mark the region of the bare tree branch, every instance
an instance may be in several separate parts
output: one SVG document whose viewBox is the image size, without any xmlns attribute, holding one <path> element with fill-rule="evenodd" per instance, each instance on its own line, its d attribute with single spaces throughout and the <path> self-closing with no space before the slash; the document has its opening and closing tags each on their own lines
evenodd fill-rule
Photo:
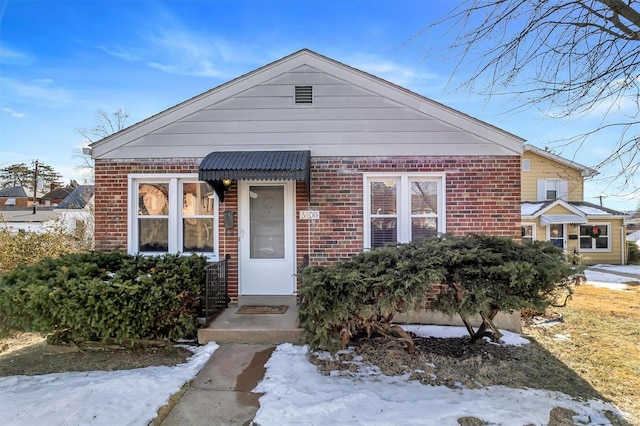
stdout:
<svg viewBox="0 0 640 426">
<path fill-rule="evenodd" d="M 416 38 L 424 36 L 437 27 L 444 28 L 445 34 L 454 36 L 454 41 L 447 50 L 458 55 L 454 74 L 471 72 L 463 86 L 487 96 L 507 95 L 516 100 L 515 110 L 536 106 L 549 116 L 557 118 L 599 113 L 599 124 L 591 131 L 574 138 L 582 144 L 589 137 L 594 138 L 612 130 L 618 131 L 619 138 L 616 147 L 596 168 L 620 164 L 620 172 L 615 178 L 622 180 L 627 189 L 631 186 L 633 175 L 640 170 L 640 50 L 640 5 L 638 0 L 555 0 L 466 0 L 442 18 L 424 29 Z"/>
<path fill-rule="evenodd" d="M 84 138 L 86 146 L 93 143 L 110 136 L 122 130 L 127 127 L 127 122 L 129 118 L 129 113 L 122 108 L 118 108 L 109 113 L 101 109 L 96 112 L 96 125 L 91 128 L 82 128 L 77 131 Z M 90 155 L 85 154 L 81 148 L 75 155 L 82 162 L 75 169 L 77 171 L 88 170 L 93 176 L 94 164 Z"/>
</svg>

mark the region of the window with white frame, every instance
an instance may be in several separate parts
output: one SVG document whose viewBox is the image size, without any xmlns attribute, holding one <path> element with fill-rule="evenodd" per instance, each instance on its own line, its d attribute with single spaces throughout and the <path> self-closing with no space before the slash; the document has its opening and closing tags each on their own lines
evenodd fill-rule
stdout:
<svg viewBox="0 0 640 426">
<path fill-rule="evenodd" d="M 387 244 L 399 242 L 407 242 L 419 237 L 429 237 L 445 232 L 445 184 L 443 175 L 425 174 L 365 174 L 365 248 L 374 248 L 381 247 Z"/>
<path fill-rule="evenodd" d="M 530 159 L 522 159 L 521 166 L 521 170 L 524 171 L 530 171 Z"/>
<path fill-rule="evenodd" d="M 559 184 L 559 180 L 557 179 L 546 179 L 545 182 L 545 188 L 546 200 L 554 200 L 558 198 Z"/>
<path fill-rule="evenodd" d="M 535 239 L 535 228 L 534 224 L 530 224 L 524 223 L 521 226 L 522 242 L 525 243 L 531 244 Z"/>
<path fill-rule="evenodd" d="M 580 225 L 579 238 L 579 245 L 580 251 L 601 250 L 605 250 L 609 251 L 611 248 L 610 231 L 610 224 L 603 224 L 596 224 Z"/>
<path fill-rule="evenodd" d="M 131 175 L 129 179 L 129 206 L 130 210 L 129 221 L 129 253 L 159 254 L 168 253 L 196 253 L 211 256 L 217 256 L 217 221 L 218 211 L 217 198 L 212 187 L 208 184 L 198 180 L 196 176 L 180 175 Z"/>
</svg>

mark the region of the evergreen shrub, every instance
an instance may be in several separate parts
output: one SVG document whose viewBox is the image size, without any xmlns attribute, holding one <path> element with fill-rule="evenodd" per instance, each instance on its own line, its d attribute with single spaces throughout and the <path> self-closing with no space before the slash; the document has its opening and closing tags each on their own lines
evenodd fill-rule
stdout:
<svg viewBox="0 0 640 426">
<path fill-rule="evenodd" d="M 410 311 L 427 307 L 451 315 L 460 315 L 474 341 L 483 336 L 487 329 L 494 329 L 494 338 L 501 337 L 491 322 L 498 312 L 509 312 L 523 308 L 542 310 L 560 298 L 571 294 L 572 278 L 579 270 L 567 261 L 563 252 L 549 243 L 520 244 L 509 238 L 481 235 L 457 236 L 447 235 L 441 237 L 419 240 L 405 244 L 371 250 L 330 266 L 310 266 L 300 273 L 301 287 L 300 323 L 303 330 L 303 339 L 314 349 L 336 350 L 344 347 L 352 340 L 378 332 L 387 333 L 392 330 L 391 323 L 396 312 Z M 482 323 L 476 331 L 470 323 L 469 318 L 477 315 L 482 318 Z"/>
<path fill-rule="evenodd" d="M 26 331 L 34 331 L 49 335 L 51 341 L 74 341 L 114 339 L 120 341 L 127 339 L 161 339 L 194 338 L 197 331 L 199 299 L 206 261 L 205 257 L 176 255 L 152 256 L 135 256 L 119 253 L 99 253 L 87 252 L 60 256 L 56 258 L 46 258 L 36 263 L 11 270 L 0 277 L 0 318 L 9 325 Z"/>
<path fill-rule="evenodd" d="M 303 269 L 300 275 L 301 285 L 299 292 L 301 299 L 299 310 L 300 325 L 303 329 L 303 340 L 314 349 L 322 348 L 333 351 L 345 346 L 352 338 L 364 335 L 370 335 L 374 332 L 390 332 L 390 325 L 396 312 L 408 312 L 419 309 L 425 305 L 434 285 L 442 281 L 443 275 L 440 259 L 418 250 L 416 245 L 404 245 L 396 247 L 386 247 L 364 252 L 330 266 L 311 266 Z"/>
</svg>

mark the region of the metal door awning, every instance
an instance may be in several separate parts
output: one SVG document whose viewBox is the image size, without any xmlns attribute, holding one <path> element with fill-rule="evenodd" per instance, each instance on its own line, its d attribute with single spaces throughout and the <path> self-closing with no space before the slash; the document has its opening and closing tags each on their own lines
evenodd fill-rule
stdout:
<svg viewBox="0 0 640 426">
<path fill-rule="evenodd" d="M 579 215 L 573 214 L 562 214 L 560 215 L 542 215 L 540 221 L 541 226 L 546 226 L 552 224 L 585 224 L 588 222 L 587 218 Z"/>
<path fill-rule="evenodd" d="M 232 180 L 297 180 L 304 181 L 310 198 L 310 151 L 229 151 L 225 152 L 211 152 L 203 159 L 199 166 L 199 179 L 210 183 L 221 201 L 224 201 L 224 186 L 222 182 L 227 179 Z"/>
</svg>

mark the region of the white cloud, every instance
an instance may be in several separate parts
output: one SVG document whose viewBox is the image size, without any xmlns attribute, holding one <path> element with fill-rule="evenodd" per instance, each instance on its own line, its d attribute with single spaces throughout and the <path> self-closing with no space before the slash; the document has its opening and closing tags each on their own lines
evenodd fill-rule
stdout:
<svg viewBox="0 0 640 426">
<path fill-rule="evenodd" d="M 49 79 L 39 79 L 26 81 L 22 81 L 14 78 L 8 78 L 0 77 L 0 83 L 3 87 L 4 95 L 11 98 L 24 99 L 47 106 L 57 106 L 69 103 L 72 99 L 70 93 L 63 89 L 53 87 L 53 80 Z"/>
<path fill-rule="evenodd" d="M 424 72 L 419 69 L 411 68 L 394 62 L 389 60 L 384 60 L 371 55 L 358 55 L 349 62 L 353 67 L 377 76 L 398 85 L 409 88 L 422 87 L 428 82 L 432 83 L 440 79 L 436 73 L 430 72 Z"/>
<path fill-rule="evenodd" d="M 33 62 L 33 58 L 29 54 L 10 48 L 5 45 L 0 45 L 0 62 L 4 64 L 21 65 L 29 65 Z"/>
<path fill-rule="evenodd" d="M 25 117 L 25 114 L 13 110 L 13 109 L 6 107 L 1 110 L 15 118 L 21 118 Z"/>
<path fill-rule="evenodd" d="M 219 78 L 223 79 L 234 78 L 240 73 L 246 72 L 247 65 L 252 66 L 265 64 L 264 54 L 260 47 L 230 41 L 205 31 L 198 31 L 188 28 L 168 13 L 164 13 L 157 19 L 150 20 L 154 26 L 140 32 L 137 39 L 127 44 L 128 47 L 99 45 L 97 48 L 110 55 L 124 60 L 131 63 L 142 63 L 149 67 L 173 74 L 182 75 Z"/>
</svg>

